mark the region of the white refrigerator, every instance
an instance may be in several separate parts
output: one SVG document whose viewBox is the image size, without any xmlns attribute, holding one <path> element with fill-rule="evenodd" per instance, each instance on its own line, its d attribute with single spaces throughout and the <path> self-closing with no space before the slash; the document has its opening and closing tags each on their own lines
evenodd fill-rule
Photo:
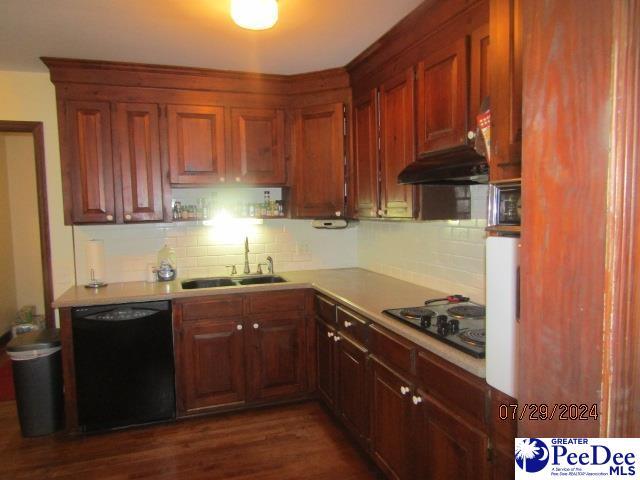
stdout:
<svg viewBox="0 0 640 480">
<path fill-rule="evenodd" d="M 512 397 L 517 398 L 517 346 L 519 295 L 519 248 L 520 238 L 512 237 L 488 237 L 486 241 L 486 380 L 488 384 Z"/>
</svg>

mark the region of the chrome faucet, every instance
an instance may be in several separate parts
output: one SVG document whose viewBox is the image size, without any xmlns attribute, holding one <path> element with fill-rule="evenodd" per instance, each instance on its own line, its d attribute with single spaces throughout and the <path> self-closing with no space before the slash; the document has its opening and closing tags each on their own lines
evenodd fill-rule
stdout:
<svg viewBox="0 0 640 480">
<path fill-rule="evenodd" d="M 245 237 L 245 250 L 244 254 L 245 256 L 243 273 L 246 275 L 251 274 L 250 269 L 248 257 L 249 251 L 249 244 L 248 237 Z"/>
<path fill-rule="evenodd" d="M 270 256 L 269 255 L 266 259 L 268 271 L 269 274 L 273 275 L 274 273 L 274 269 L 273 258 Z"/>
</svg>

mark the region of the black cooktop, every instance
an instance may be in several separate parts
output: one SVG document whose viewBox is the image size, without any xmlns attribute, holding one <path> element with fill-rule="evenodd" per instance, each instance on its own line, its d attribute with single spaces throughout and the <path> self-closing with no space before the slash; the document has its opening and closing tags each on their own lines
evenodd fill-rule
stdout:
<svg viewBox="0 0 640 480">
<path fill-rule="evenodd" d="M 384 313 L 400 321 L 453 347 L 477 358 L 485 358 L 485 310 L 484 306 L 469 302 L 463 302 L 451 303 L 444 301 L 436 303 L 430 303 L 426 306 L 401 308 L 384 310 Z"/>
</svg>

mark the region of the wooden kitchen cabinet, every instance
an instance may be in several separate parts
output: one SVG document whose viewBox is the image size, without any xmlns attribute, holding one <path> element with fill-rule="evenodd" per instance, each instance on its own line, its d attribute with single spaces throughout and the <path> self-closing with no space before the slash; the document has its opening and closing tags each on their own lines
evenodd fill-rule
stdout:
<svg viewBox="0 0 640 480">
<path fill-rule="evenodd" d="M 397 183 L 398 174 L 407 166 L 415 160 L 414 111 L 414 71 L 412 67 L 404 72 L 395 76 L 381 85 L 379 106 L 380 110 L 380 169 L 381 173 L 380 182 L 380 197 L 381 209 L 380 216 L 390 218 L 412 218 L 414 214 L 414 187 L 407 185 L 401 185 Z"/>
<path fill-rule="evenodd" d="M 411 454 L 411 448 L 413 441 L 413 414 L 411 396 L 413 385 L 401 375 L 385 365 L 377 357 L 372 360 L 371 407 L 371 444 L 372 454 L 376 462 L 389 478 L 401 480 L 420 478 L 414 476 Z"/>
<path fill-rule="evenodd" d="M 232 148 L 231 176 L 234 182 L 243 184 L 272 186 L 285 184 L 286 180 L 285 159 L 285 114 L 283 110 L 277 109 L 253 108 L 233 108 L 231 112 Z"/>
<path fill-rule="evenodd" d="M 363 98 L 354 101 L 353 114 L 354 174 L 355 206 L 356 216 L 360 218 L 374 218 L 378 216 L 379 198 L 378 128 L 377 89 L 375 89 Z"/>
<path fill-rule="evenodd" d="M 163 207 L 162 164 L 160 143 L 159 108 L 158 104 L 118 103 L 115 106 L 114 141 L 116 154 L 115 159 L 115 171 L 120 181 L 122 210 L 121 217 L 124 222 L 162 221 L 164 216 Z"/>
<path fill-rule="evenodd" d="M 292 311 L 251 315 L 246 321 L 246 335 L 249 400 L 264 400 L 292 396 L 303 392 L 307 389 L 305 361 L 305 319 L 303 313 Z"/>
<path fill-rule="evenodd" d="M 65 218 L 67 223 L 108 223 L 115 222 L 115 194 L 112 149 L 111 113 L 110 102 L 96 101 L 68 101 L 65 106 L 64 116 L 60 122 L 64 124 L 65 138 L 63 145 L 63 184 L 65 200 Z"/>
<path fill-rule="evenodd" d="M 488 473 L 488 438 L 486 434 L 464 422 L 456 413 L 445 406 L 436 402 L 422 391 L 418 390 L 412 397 L 416 416 L 414 451 L 415 478 L 426 479 L 433 479 L 486 480 Z"/>
<path fill-rule="evenodd" d="M 317 386 L 318 394 L 327 406 L 332 409 L 335 409 L 335 368 L 334 337 L 337 330 L 316 318 L 316 338 Z"/>
<path fill-rule="evenodd" d="M 467 36 L 431 52 L 418 64 L 417 73 L 418 83 L 417 106 L 417 137 L 418 153 L 422 154 L 466 144 L 467 140 L 467 124 L 469 116 L 469 99 L 468 95 L 469 85 L 469 50 Z"/>
<path fill-rule="evenodd" d="M 225 111 L 221 106 L 168 105 L 167 110 L 168 134 L 168 145 L 171 183 L 179 185 L 208 185 L 223 184 L 227 182 L 226 173 Z"/>
<path fill-rule="evenodd" d="M 345 107 L 341 102 L 324 105 L 307 107 L 296 110 L 295 115 L 293 141 L 294 172 L 293 179 L 293 215 L 300 218 L 317 217 L 340 217 L 345 215 L 345 137 L 346 133 L 345 118 Z"/>
<path fill-rule="evenodd" d="M 177 375 L 181 388 L 178 402 L 180 413 L 193 413 L 203 409 L 225 405 L 240 404 L 245 401 L 245 379 L 244 338 L 242 328 L 242 318 L 224 318 L 222 319 L 209 319 L 185 322 L 179 331 L 180 354 L 177 364 Z"/>
<path fill-rule="evenodd" d="M 370 419 L 368 378 L 368 371 L 369 357 L 367 349 L 362 345 L 351 340 L 341 332 L 337 334 L 335 360 L 335 371 L 337 388 L 336 393 L 337 412 L 341 421 L 364 446 L 369 441 Z"/>
</svg>

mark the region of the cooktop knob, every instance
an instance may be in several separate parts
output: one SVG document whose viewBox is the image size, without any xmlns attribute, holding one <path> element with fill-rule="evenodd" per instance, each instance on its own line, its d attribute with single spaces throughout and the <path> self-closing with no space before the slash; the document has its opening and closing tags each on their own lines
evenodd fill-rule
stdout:
<svg viewBox="0 0 640 480">
<path fill-rule="evenodd" d="M 439 327 L 447 324 L 448 317 L 446 316 L 448 315 L 438 315 L 436 318 L 437 322 L 437 326 Z"/>
<path fill-rule="evenodd" d="M 450 327 L 451 333 L 455 333 L 454 334 L 459 332 L 459 320 L 455 319 L 452 319 L 448 322 Z"/>
<path fill-rule="evenodd" d="M 443 337 L 449 335 L 450 331 L 450 328 L 448 323 L 443 323 L 442 325 L 438 326 L 437 331 L 438 335 L 443 336 Z"/>
<path fill-rule="evenodd" d="M 420 324 L 422 328 L 427 328 L 431 327 L 432 323 L 431 316 L 425 315 L 421 317 Z"/>
</svg>

